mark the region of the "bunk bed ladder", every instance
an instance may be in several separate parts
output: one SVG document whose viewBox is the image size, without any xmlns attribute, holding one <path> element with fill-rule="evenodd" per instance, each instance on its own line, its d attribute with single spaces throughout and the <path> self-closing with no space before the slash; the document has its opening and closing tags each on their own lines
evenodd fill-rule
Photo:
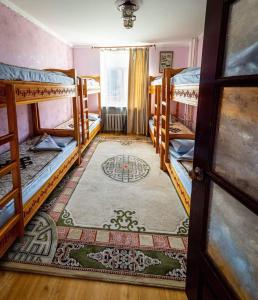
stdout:
<svg viewBox="0 0 258 300">
<path fill-rule="evenodd" d="M 88 102 L 87 83 L 87 79 L 85 78 L 80 78 L 79 81 L 79 86 L 80 106 L 80 117 L 82 132 L 82 144 L 86 144 L 90 137 L 89 134 L 89 119 Z"/>
<path fill-rule="evenodd" d="M 171 78 L 171 72 L 169 69 L 165 69 L 164 72 L 162 79 L 162 89 L 161 110 L 161 135 L 160 156 L 160 168 L 166 172 L 166 168 L 165 163 L 169 163 L 169 137 L 170 115 L 171 86 L 170 82 Z"/>
<path fill-rule="evenodd" d="M 0 168 L 0 178 L 9 173 L 13 174 L 12 175 L 12 190 L 0 199 L 0 209 L 3 209 L 6 205 L 12 201 L 14 201 L 15 213 L 0 229 L 0 258 L 14 241 L 17 236 L 22 236 L 24 232 L 23 205 L 22 206 L 21 182 L 20 171 L 19 152 L 18 133 L 17 124 L 16 105 L 15 101 L 14 88 L 10 85 L 5 86 L 6 91 L 6 95 L 5 99 L 1 99 L 1 104 L 7 108 L 8 124 L 8 133 L 0 137 L 0 146 L 4 145 L 9 143 L 10 147 L 10 162 L 1 167 Z"/>
</svg>

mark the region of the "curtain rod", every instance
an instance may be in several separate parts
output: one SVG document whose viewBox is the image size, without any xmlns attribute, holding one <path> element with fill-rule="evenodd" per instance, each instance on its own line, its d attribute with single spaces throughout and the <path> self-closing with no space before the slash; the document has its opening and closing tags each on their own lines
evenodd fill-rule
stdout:
<svg viewBox="0 0 258 300">
<path fill-rule="evenodd" d="M 90 48 L 95 49 L 117 49 L 132 48 L 147 48 L 156 47 L 156 45 L 155 44 L 151 44 L 151 45 L 131 46 L 93 46 Z"/>
</svg>

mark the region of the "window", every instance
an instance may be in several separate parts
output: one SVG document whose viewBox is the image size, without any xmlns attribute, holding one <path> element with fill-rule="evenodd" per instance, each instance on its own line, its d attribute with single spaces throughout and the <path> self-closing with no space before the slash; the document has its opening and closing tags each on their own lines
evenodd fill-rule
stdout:
<svg viewBox="0 0 258 300">
<path fill-rule="evenodd" d="M 102 106 L 105 107 L 127 107 L 128 97 L 128 80 L 129 58 L 129 50 L 102 50 L 100 55 L 101 69 L 101 76 Z"/>
</svg>

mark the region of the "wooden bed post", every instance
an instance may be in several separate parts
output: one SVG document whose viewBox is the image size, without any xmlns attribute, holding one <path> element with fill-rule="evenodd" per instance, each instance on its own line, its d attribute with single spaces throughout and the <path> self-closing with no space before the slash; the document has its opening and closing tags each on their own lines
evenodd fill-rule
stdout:
<svg viewBox="0 0 258 300">
<path fill-rule="evenodd" d="M 166 119 L 166 102 L 165 95 L 166 97 L 165 88 L 166 81 L 165 78 L 166 74 L 165 70 L 164 70 L 162 78 L 161 101 L 161 136 L 160 155 L 160 168 L 164 171 L 166 171 L 165 160 L 165 143 L 166 135 L 165 137 Z"/>
<path fill-rule="evenodd" d="M 98 95 L 98 112 L 100 119 L 101 117 L 102 112 L 101 107 L 101 92 L 99 92 Z"/>
<path fill-rule="evenodd" d="M 6 139 L 5 143 L 9 142 L 10 144 L 11 162 L 12 160 L 14 166 L 10 167 L 11 164 L 6 166 L 6 170 L 8 167 L 10 172 L 11 170 L 13 186 L 12 191 L 3 197 L 0 202 L 2 205 L 5 201 L 5 205 L 14 198 L 15 200 L 14 205 L 15 203 L 15 216 L 10 219 L 7 224 L 10 228 L 15 226 L 17 223 L 18 227 L 18 233 L 21 237 L 24 233 L 24 226 L 23 209 L 21 188 L 20 165 L 18 133 L 16 107 L 14 85 L 6 85 L 7 95 L 7 100 L 6 98 L 7 105 L 8 125 L 9 131 L 9 135 L 8 142 Z M 6 173 L 1 167 L 0 172 L 1 176 Z M 14 222 L 16 218 L 16 223 Z"/>
<path fill-rule="evenodd" d="M 78 148 L 78 165 L 82 164 L 81 163 L 81 146 L 80 133 L 79 116 L 79 111 L 78 98 L 77 96 L 72 98 L 73 106 L 73 110 L 74 128 L 74 137 L 77 142 Z"/>
<path fill-rule="evenodd" d="M 40 125 L 40 117 L 38 103 L 32 103 L 31 105 L 32 115 L 33 125 L 33 129 L 34 135 L 39 135 L 40 133 L 41 126 Z"/>
<path fill-rule="evenodd" d="M 166 113 L 165 132 L 165 156 L 164 160 L 166 164 L 167 163 L 169 162 L 169 138 L 170 120 L 170 110 L 171 92 L 171 72 L 168 68 L 168 70 L 165 70 L 165 89 Z M 173 91 L 173 85 L 172 87 L 172 93 Z"/>
<path fill-rule="evenodd" d="M 154 127 L 154 137 L 155 145 L 154 145 L 156 149 L 156 153 L 159 153 L 159 147 L 160 129 L 160 101 L 161 87 L 159 86 L 155 86 L 155 110 Z"/>
<path fill-rule="evenodd" d="M 86 143 L 85 130 L 84 112 L 83 99 L 83 78 L 80 77 L 79 80 L 79 85 L 78 87 L 79 91 L 79 95 L 80 111 L 80 120 L 79 122 L 81 127 L 82 133 L 81 131 L 82 137 L 82 144 L 84 144 Z"/>
</svg>

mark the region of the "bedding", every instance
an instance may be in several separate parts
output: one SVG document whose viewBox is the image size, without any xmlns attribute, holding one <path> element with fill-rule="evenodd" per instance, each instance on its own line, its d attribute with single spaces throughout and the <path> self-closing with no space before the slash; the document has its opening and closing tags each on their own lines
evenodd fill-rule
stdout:
<svg viewBox="0 0 258 300">
<path fill-rule="evenodd" d="M 62 151 L 61 147 L 57 145 L 56 140 L 55 142 L 54 138 L 49 135 L 45 134 L 47 135 L 43 135 L 36 143 L 36 144 L 31 147 L 30 150 L 35 151 Z"/>
<path fill-rule="evenodd" d="M 171 84 L 178 85 L 199 85 L 200 81 L 200 68 L 188 68 L 186 69 L 185 69 L 173 77 L 171 79 Z"/>
<path fill-rule="evenodd" d="M 95 121 L 99 118 L 98 114 L 93 113 L 89 113 L 89 116 L 88 117 L 90 121 Z"/>
<path fill-rule="evenodd" d="M 195 141 L 190 139 L 172 139 L 171 141 L 170 139 L 170 144 L 169 151 L 171 155 L 179 161 L 192 161 L 193 159 L 194 153 L 194 149 Z"/>
<path fill-rule="evenodd" d="M 154 133 L 154 121 L 152 117 L 150 120 L 149 118 L 149 127 L 152 133 Z"/>
<path fill-rule="evenodd" d="M 57 126 L 56 129 L 72 129 L 74 128 L 73 119 L 72 117 L 71 119 Z M 95 128 L 101 123 L 101 118 L 98 117 L 95 121 L 93 121 L 89 119 L 89 128 L 90 132 Z M 81 132 L 81 127 L 80 130 Z"/>
<path fill-rule="evenodd" d="M 62 137 L 52 136 L 52 137 L 56 143 L 59 147 L 66 147 L 73 139 L 73 137 Z"/>
<path fill-rule="evenodd" d="M 194 145 L 194 140 L 184 139 L 172 139 L 174 140 L 170 140 L 170 143 L 174 149 L 177 153 L 184 154 L 188 152 Z"/>
<path fill-rule="evenodd" d="M 27 68 L 10 65 L 2 63 L 0 63 L 0 80 L 24 81 L 33 82 L 52 83 L 68 85 L 74 85 L 74 79 L 61 72 L 53 72 L 41 70 Z"/>
<path fill-rule="evenodd" d="M 20 145 L 21 174 L 22 196 L 22 200 L 24 205 L 39 189 L 52 175 L 62 164 L 66 160 L 76 147 L 76 141 L 72 140 L 68 145 L 62 148 L 62 151 L 58 152 L 54 151 L 34 152 L 29 150 L 34 143 L 38 140 L 38 136 L 25 142 Z M 12 201 L 0 210 L 0 227 L 4 225 L 9 218 L 14 215 L 14 202 Z M 12 189 L 12 183 L 11 174 L 8 174 L 0 178 L 0 198 L 4 196 L 8 192 Z M 0 166 L 6 164 L 10 159 L 10 152 L 8 151 L 0 155 Z M 63 139 L 60 136 L 59 139 Z"/>
<path fill-rule="evenodd" d="M 200 69 L 199 67 L 197 68 L 189 68 L 185 69 L 171 78 L 171 84 L 178 85 L 199 85 L 200 81 Z M 157 76 L 151 83 L 151 85 L 155 86 L 158 85 L 162 85 L 162 76 Z"/>
<path fill-rule="evenodd" d="M 189 197 L 191 196 L 192 186 L 192 181 L 190 177 L 189 176 L 189 171 L 192 170 L 193 164 L 192 162 L 180 162 L 170 154 L 169 158 L 170 160 L 170 164 L 173 168 L 177 174 Z"/>
<path fill-rule="evenodd" d="M 94 79 L 91 78 L 87 79 L 87 88 L 90 89 L 97 89 L 101 86 L 100 85 L 99 81 L 98 81 Z"/>
</svg>

